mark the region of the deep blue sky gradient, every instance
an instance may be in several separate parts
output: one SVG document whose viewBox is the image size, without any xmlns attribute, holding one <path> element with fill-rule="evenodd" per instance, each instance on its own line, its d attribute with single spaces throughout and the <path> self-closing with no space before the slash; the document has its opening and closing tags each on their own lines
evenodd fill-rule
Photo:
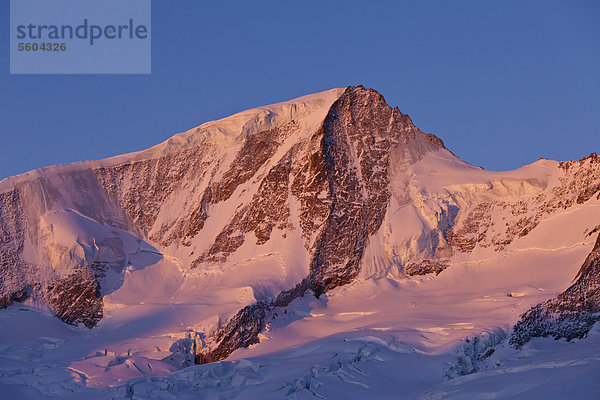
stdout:
<svg viewBox="0 0 600 400">
<path fill-rule="evenodd" d="M 175 134 L 210 120 L 221 118 L 242 110 L 332 88 L 360 84 L 377 89 L 391 105 L 410 115 L 417 126 L 442 138 L 450 149 L 468 162 L 493 170 L 513 169 L 542 157 L 561 160 L 576 159 L 600 149 L 600 2 L 591 0 L 557 1 L 435 1 L 414 2 L 380 1 L 263 1 L 220 2 L 189 0 L 154 0 L 152 4 L 152 75 L 9 75 L 8 44 L 9 1 L 0 2 L 2 69 L 0 75 L 0 179 L 46 165 L 100 158 L 148 148 Z"/>
</svg>

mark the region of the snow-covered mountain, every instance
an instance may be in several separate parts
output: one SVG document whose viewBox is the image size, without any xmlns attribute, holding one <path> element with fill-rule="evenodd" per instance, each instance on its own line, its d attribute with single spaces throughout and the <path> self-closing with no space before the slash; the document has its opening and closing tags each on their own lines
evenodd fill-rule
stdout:
<svg viewBox="0 0 600 400">
<path fill-rule="evenodd" d="M 202 125 L 147 150 L 106 159 L 44 168 L 0 181 L 0 297 L 2 326 L 0 333 L 0 391 L 22 390 L 22 396 L 59 395 L 96 388 L 90 395 L 104 396 L 115 390 L 124 394 L 181 391 L 180 395 L 202 388 L 207 396 L 249 394 L 263 398 L 349 393 L 358 388 L 373 390 L 381 378 L 365 379 L 350 376 L 365 368 L 379 376 L 379 362 L 399 369 L 413 362 L 429 370 L 421 385 L 408 386 L 405 396 L 422 397 L 447 380 L 503 364 L 491 355 L 525 350 L 533 337 L 584 338 L 600 316 L 599 234 L 600 224 L 600 159 L 594 154 L 578 161 L 558 162 L 542 159 L 514 171 L 494 172 L 475 167 L 454 156 L 435 135 L 422 133 L 405 113 L 389 106 L 378 92 L 361 86 L 331 90 L 244 112 Z M 296 367 L 261 375 L 262 364 L 287 359 Z M 258 382 L 284 388 L 271 394 L 249 387 Z M 333 356 L 354 354 L 321 371 Z M 189 365 L 224 360 L 218 367 Z M 293 380 L 293 375 L 305 370 L 313 372 Z M 187 386 L 181 386 L 182 373 L 189 377 Z M 166 378 L 161 376 L 188 367 Z M 32 367 L 32 373 L 17 372 Z"/>
</svg>

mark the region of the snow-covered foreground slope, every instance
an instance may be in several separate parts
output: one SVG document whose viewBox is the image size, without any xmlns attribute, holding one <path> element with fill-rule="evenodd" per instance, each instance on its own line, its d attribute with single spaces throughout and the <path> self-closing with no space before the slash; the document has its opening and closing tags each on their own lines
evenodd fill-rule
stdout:
<svg viewBox="0 0 600 400">
<path fill-rule="evenodd" d="M 67 349 L 57 350 L 64 342 L 71 349 L 82 343 L 65 339 L 64 326 L 58 327 L 38 318 L 47 318 L 39 314 L 11 321 L 13 329 L 25 335 L 33 327 L 53 336 L 30 342 L 21 341 L 10 349 L 1 349 L 2 376 L 0 388 L 3 397 L 25 399 L 53 398 L 78 399 L 85 397 L 91 399 L 135 398 L 144 399 L 311 399 L 315 398 L 390 399 L 587 399 L 594 398 L 600 388 L 597 377 L 600 372 L 600 328 L 593 329 L 585 340 L 567 342 L 544 338 L 533 339 L 519 351 L 508 345 L 505 332 L 498 331 L 460 345 L 455 350 L 439 354 L 424 352 L 402 341 L 403 334 L 360 329 L 314 340 L 308 343 L 265 355 L 192 366 L 175 372 L 145 356 L 124 354 L 120 356 L 97 354 L 66 370 L 54 367 L 56 360 L 49 355 L 55 352 L 65 359 L 69 357 Z M 96 386 L 76 367 L 86 362 L 94 366 L 98 374 L 107 370 L 128 382 L 113 386 Z M 484 359 L 479 359 L 493 347 L 494 353 Z M 6 309 L 1 318 L 6 321 Z"/>
<path fill-rule="evenodd" d="M 4 309 L 0 311 L 0 393 L 25 398 L 52 396 L 191 398 L 299 398 L 321 396 L 328 398 L 472 398 L 541 397 L 549 364 L 591 389 L 600 349 L 597 334 L 573 344 L 535 338 L 518 350 L 508 345 L 511 329 L 525 311 L 564 292 L 578 278 L 565 306 L 573 316 L 585 303 L 584 335 L 595 319 L 596 302 L 597 266 L 591 252 L 600 229 L 600 159 L 594 155 L 571 163 L 541 160 L 514 171 L 494 172 L 471 166 L 447 150 L 440 139 L 420 131 L 406 115 L 388 106 L 376 91 L 351 86 L 251 110 L 184 132 L 149 150 L 102 160 L 46 168 L 0 181 L 0 301 Z M 559 360 L 552 364 L 552 356 L 535 348 L 549 349 Z M 514 390 L 503 387 L 510 378 L 517 382 Z M 574 386 L 570 380 L 552 393 Z M 550 319 L 535 322 L 547 327 Z"/>
</svg>

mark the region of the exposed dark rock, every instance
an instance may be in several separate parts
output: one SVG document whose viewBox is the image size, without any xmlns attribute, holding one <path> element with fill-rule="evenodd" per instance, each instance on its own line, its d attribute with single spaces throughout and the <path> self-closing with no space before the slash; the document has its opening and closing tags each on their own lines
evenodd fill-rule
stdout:
<svg viewBox="0 0 600 400">
<path fill-rule="evenodd" d="M 565 209 L 587 201 L 600 191 L 600 158 L 595 153 L 578 161 L 560 162 L 559 166 L 564 174 L 558 178 L 558 183 L 550 187 L 545 188 L 535 195 L 531 195 L 517 201 L 509 202 L 501 200 L 478 203 L 460 213 L 457 219 L 457 223 L 448 233 L 450 243 L 455 250 L 468 253 L 472 251 L 477 246 L 484 247 L 492 247 L 498 251 L 502 250 L 516 239 L 528 235 L 547 216 L 554 213 L 558 210 Z M 492 223 L 492 216 L 507 209 L 515 217 L 519 217 L 515 222 L 507 223 L 504 229 Z"/>
<path fill-rule="evenodd" d="M 594 248 L 585 261 L 577 275 L 575 283 L 556 298 L 537 305 L 522 315 L 520 320 L 515 326 L 509 343 L 515 346 L 521 346 L 533 337 L 545 337 L 550 336 L 556 339 L 564 338 L 568 340 L 585 337 L 594 324 L 600 319 L 600 237 L 599 235 Z"/>
<path fill-rule="evenodd" d="M 491 224 L 491 213 L 490 211 L 492 204 L 488 202 L 484 202 L 479 204 L 472 209 L 462 223 L 449 231 L 448 235 L 450 244 L 459 251 L 464 252 L 471 252 L 479 242 L 481 242 L 486 239 L 487 230 Z"/>
<path fill-rule="evenodd" d="M 206 154 L 212 151 L 210 144 L 170 153 L 157 158 L 127 163 L 111 167 L 99 168 L 93 171 L 102 187 L 112 196 L 114 202 L 119 205 L 120 209 L 124 210 L 134 223 L 136 228 L 147 235 L 153 226 L 161 206 L 166 198 L 179 187 L 182 180 L 186 175 L 205 172 L 207 168 L 203 161 Z M 162 237 L 154 236 L 153 239 L 165 245 L 169 244 L 178 237 Z M 166 233 L 167 229 L 163 227 L 162 234 Z"/>
<path fill-rule="evenodd" d="M 332 105 L 320 129 L 307 145 L 307 155 L 300 162 L 301 167 L 293 171 L 287 169 L 277 174 L 279 185 L 269 185 L 276 190 L 267 193 L 280 193 L 278 197 L 285 205 L 290 171 L 293 176 L 291 191 L 301 204 L 300 217 L 304 237 L 308 240 L 318 232 L 311 247 L 310 274 L 292 290 L 281 292 L 272 304 L 259 303 L 244 308 L 212 337 L 207 340 L 207 347 L 200 349 L 197 361 L 201 363 L 216 361 L 225 358 L 235 350 L 259 342 L 258 335 L 265 325 L 265 314 L 274 307 L 284 307 L 310 290 L 318 297 L 329 290 L 350 283 L 357 275 L 368 237 L 378 230 L 384 218 L 390 196 L 388 173 L 390 162 L 390 148 L 401 147 L 407 155 L 406 165 L 417 160 L 427 151 L 443 146 L 442 142 L 431 135 L 426 136 L 415 127 L 409 117 L 388 106 L 383 97 L 375 91 L 360 86 L 347 88 L 343 95 Z M 244 240 L 242 235 L 232 236 L 232 232 L 240 232 L 240 224 L 225 229 L 227 247 L 238 248 Z M 252 222 L 247 210 L 242 210 L 238 219 Z M 277 215 L 277 200 L 264 203 L 273 204 Z M 257 220 L 265 221 L 266 217 L 259 214 Z"/>
<path fill-rule="evenodd" d="M 592 236 L 593 235 L 599 231 L 600 231 L 600 225 L 598 225 L 586 234 L 586 237 Z"/>
<path fill-rule="evenodd" d="M 29 235 L 29 240 L 36 240 L 44 234 L 39 228 L 39 218 L 35 212 L 42 214 L 48 209 L 52 208 L 59 195 L 53 185 L 40 177 L 29 183 L 17 185 L 14 190 L 0 194 L 0 307 L 4 308 L 15 302 L 21 302 L 32 296 L 37 299 L 46 300 L 50 308 L 64 321 L 70 323 L 82 323 L 91 328 L 102 318 L 102 304 L 100 282 L 106 275 L 108 263 L 101 260 L 91 260 L 90 264 L 75 270 L 66 277 L 46 266 L 32 265 L 21 258 L 24 246 L 25 236 Z M 74 185 L 82 193 L 74 197 L 74 205 L 83 210 L 95 203 L 85 201 L 92 197 L 98 187 L 93 174 L 88 172 L 72 173 L 61 177 Z M 108 217 L 111 213 L 105 208 L 99 207 L 89 212 L 97 219 L 110 226 L 125 228 L 126 222 L 119 213 L 112 213 L 112 221 Z M 97 242 L 97 255 L 100 259 L 104 250 L 116 251 L 120 243 L 112 243 L 119 238 L 106 238 L 106 243 Z M 91 181 L 85 179 L 91 177 Z"/>
<path fill-rule="evenodd" d="M 23 302 L 29 297 L 31 292 L 31 288 L 27 287 L 16 291 L 12 293 L 8 293 L 0 295 L 0 309 L 5 308 L 15 302 Z"/>
<path fill-rule="evenodd" d="M 291 227 L 288 221 L 290 212 L 288 207 L 289 181 L 291 168 L 292 152 L 290 151 L 273 167 L 269 171 L 262 181 L 257 192 L 253 197 L 249 205 L 242 208 L 235 214 L 231 221 L 216 238 L 210 248 L 191 265 L 194 267 L 203 262 L 226 262 L 228 255 L 236 250 L 245 242 L 247 233 L 254 232 L 257 244 L 263 244 L 270 239 L 273 228 L 285 229 Z"/>
<path fill-rule="evenodd" d="M 205 221 L 208 217 L 208 211 L 209 205 L 228 200 L 236 189 L 236 188 L 250 180 L 271 158 L 275 153 L 281 141 L 286 138 L 290 131 L 297 128 L 297 123 L 293 121 L 283 126 L 255 133 L 247 136 L 233 161 L 220 181 L 211 183 L 205 192 L 184 226 L 184 237 L 191 238 L 202 229 Z M 227 254 L 227 245 L 222 244 L 228 233 L 224 231 L 221 237 L 216 239 L 212 249 L 198 259 L 196 264 L 209 259 L 216 259 L 215 254 L 221 252 Z M 237 214 L 227 229 L 231 229 L 233 225 L 237 225 L 242 216 Z M 235 243 L 241 245 L 239 241 L 231 240 Z M 235 251 L 236 247 L 230 251 Z"/>
<path fill-rule="evenodd" d="M 420 275 L 424 275 L 434 273 L 437 275 L 449 266 L 449 260 L 426 259 L 419 262 L 411 262 L 407 264 L 404 268 L 404 273 L 409 276 Z"/>
<path fill-rule="evenodd" d="M 23 246 L 26 223 L 21 216 L 23 215 L 23 208 L 21 198 L 18 190 L 14 190 L 6 193 L 0 193 L 0 308 L 4 308 L 15 302 L 22 302 L 28 297 L 30 290 L 28 290 L 29 280 L 28 272 L 29 264 L 20 259 L 19 255 Z"/>
<path fill-rule="evenodd" d="M 292 289 L 282 292 L 270 303 L 261 302 L 244 308 L 206 340 L 207 346 L 200 350 L 196 362 L 207 362 L 223 359 L 236 349 L 258 342 L 258 336 L 274 307 L 284 307 L 310 290 L 317 296 L 353 281 L 359 274 L 361 260 L 369 239 L 380 227 L 387 211 L 391 195 L 390 176 L 401 174 L 430 151 L 444 148 L 443 142 L 434 135 L 422 133 L 405 114 L 387 105 L 380 93 L 360 86 L 348 88 L 330 108 L 321 126 L 309 137 L 302 135 L 293 144 L 287 140 L 300 131 L 297 120 L 271 129 L 250 132 L 224 157 L 217 152 L 218 146 L 208 143 L 181 148 L 176 147 L 147 159 L 138 159 L 107 167 L 57 170 L 57 178 L 38 177 L 11 191 L 0 193 L 0 308 L 25 299 L 31 294 L 47 301 L 58 317 L 66 322 L 93 327 L 103 317 L 102 286 L 124 267 L 127 257 L 116 237 L 92 242 L 99 255 L 109 247 L 112 256 L 91 256 L 64 275 L 54 266 L 33 266 L 23 260 L 25 236 L 33 243 L 39 243 L 39 219 L 44 213 L 69 209 L 99 224 L 131 233 L 143 240 L 148 238 L 163 247 L 197 246 L 199 234 L 206 241 L 194 256 L 193 267 L 205 263 L 223 263 L 248 240 L 266 245 L 278 229 L 285 232 L 293 229 L 291 212 L 298 213 L 302 242 L 310 255 L 309 274 Z M 438 274 L 447 266 L 445 259 L 454 251 L 469 252 L 479 246 L 501 250 L 515 239 L 529 234 L 545 216 L 557 210 L 586 202 L 600 191 L 600 159 L 594 154 L 581 160 L 559 164 L 563 173 L 558 185 L 519 201 L 486 201 L 459 212 L 457 206 L 438 216 L 438 225 L 427 239 L 432 250 L 404 266 L 407 275 Z M 595 319 L 598 302 L 597 279 L 582 269 L 577 282 L 554 303 L 539 306 L 528 316 L 532 333 L 580 337 Z M 216 230 L 204 235 L 205 223 L 215 209 L 236 210 L 218 221 Z M 498 232 L 490 217 L 499 210 L 508 210 L 514 219 Z M 213 207 L 222 202 L 235 202 L 232 207 Z M 256 183 L 259 189 L 254 193 L 243 193 Z M 190 350 L 182 344 L 185 354 Z"/>
<path fill-rule="evenodd" d="M 258 303 L 245 307 L 240 311 L 222 327 L 218 331 L 208 344 L 212 345 L 209 351 L 200 349 L 195 361 L 200 364 L 222 360 L 230 355 L 236 348 L 246 347 L 259 342 L 258 335 L 264 328 L 266 311 L 271 307 L 264 303 Z"/>
<path fill-rule="evenodd" d="M 65 278 L 59 279 L 52 285 L 47 288 L 47 300 L 48 304 L 58 317 L 65 322 L 71 324 L 81 323 L 90 329 L 96 325 L 103 317 L 103 304 L 100 285 L 94 277 L 92 272 L 87 269 L 82 267 L 77 269 L 71 274 Z"/>
</svg>

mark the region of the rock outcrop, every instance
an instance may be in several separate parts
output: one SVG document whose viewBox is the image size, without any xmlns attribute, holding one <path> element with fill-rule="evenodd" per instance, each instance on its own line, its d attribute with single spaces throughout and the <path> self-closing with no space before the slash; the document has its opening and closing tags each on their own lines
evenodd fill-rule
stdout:
<svg viewBox="0 0 600 400">
<path fill-rule="evenodd" d="M 279 196 L 258 193 L 258 199 L 268 199 L 260 208 L 264 214 L 266 204 L 278 205 L 277 197 L 283 202 L 291 185 L 291 193 L 301 204 L 301 224 L 305 237 L 316 236 L 311 247 L 310 274 L 292 290 L 281 292 L 272 303 L 261 302 L 244 308 L 207 340 L 207 347 L 199 349 L 198 362 L 209 362 L 225 358 L 235 350 L 258 342 L 258 335 L 265 326 L 265 316 L 276 307 L 284 307 L 310 290 L 318 297 L 330 290 L 349 283 L 358 275 L 360 263 L 368 238 L 378 230 L 385 216 L 390 196 L 389 181 L 390 153 L 394 152 L 408 155 L 401 163 L 408 165 L 428 151 L 443 148 L 443 143 L 433 135 L 425 135 L 416 128 L 408 116 L 388 106 L 378 92 L 360 87 L 349 87 L 331 107 L 322 125 L 311 139 L 314 149 L 296 163 L 291 152 L 281 160 L 297 167 L 286 169 L 279 162 L 266 177 L 275 173 L 281 185 L 269 184 Z M 243 232 L 240 224 L 227 227 L 228 232 Z M 253 218 L 236 217 L 253 227 Z"/>
<path fill-rule="evenodd" d="M 600 235 L 598 238 L 592 251 L 588 256 L 577 275 L 575 282 L 564 292 L 557 297 L 534 307 L 522 315 L 520 320 L 515 326 L 510 340 L 511 344 L 518 347 L 523 345 L 533 337 L 545 337 L 550 336 L 556 339 L 564 338 L 568 340 L 585 337 L 595 323 L 600 320 Z"/>
<path fill-rule="evenodd" d="M 103 317 L 103 305 L 100 285 L 91 272 L 86 268 L 79 268 L 70 275 L 64 278 L 56 280 L 53 284 L 48 287 L 46 291 L 48 304 L 60 319 L 69 324 L 77 323 L 81 323 L 88 328 L 94 327 Z"/>
<path fill-rule="evenodd" d="M 257 343 L 266 323 L 282 308 L 309 292 L 317 297 L 356 280 L 361 272 L 371 268 L 369 277 L 412 276 L 440 273 L 450 266 L 456 253 L 501 252 L 535 229 L 547 216 L 570 207 L 577 207 L 600 197 L 600 159 L 595 154 L 578 161 L 560 163 L 548 162 L 521 173 L 494 173 L 470 166 L 448 151 L 437 136 L 421 132 L 407 115 L 389 106 L 378 92 L 359 86 L 333 90 L 275 105 L 250 110 L 192 129 L 148 150 L 111 159 L 49 167 L 0 182 L 0 308 L 30 298 L 66 322 L 93 327 L 103 318 L 103 297 L 119 289 L 128 268 L 132 271 L 147 265 L 132 265 L 140 259 L 148 260 L 149 253 L 172 260 L 185 274 L 193 275 L 192 286 L 227 275 L 228 283 L 249 293 L 216 317 L 222 322 L 197 351 L 196 362 L 211 362 L 225 358 L 237 349 Z M 597 283 L 596 258 L 590 257 L 575 286 L 556 300 L 531 311 L 522 324 L 541 334 L 554 334 L 544 323 L 556 326 L 577 317 L 582 328 L 568 331 L 578 338 L 596 317 Z M 247 281 L 248 269 L 238 283 L 236 273 L 248 265 L 262 272 L 270 268 L 281 268 L 266 278 L 268 289 Z M 177 364 L 190 362 L 188 341 L 177 347 L 183 358 L 172 361 Z M 448 173 L 452 180 L 464 172 L 457 183 L 437 178 Z"/>
</svg>

